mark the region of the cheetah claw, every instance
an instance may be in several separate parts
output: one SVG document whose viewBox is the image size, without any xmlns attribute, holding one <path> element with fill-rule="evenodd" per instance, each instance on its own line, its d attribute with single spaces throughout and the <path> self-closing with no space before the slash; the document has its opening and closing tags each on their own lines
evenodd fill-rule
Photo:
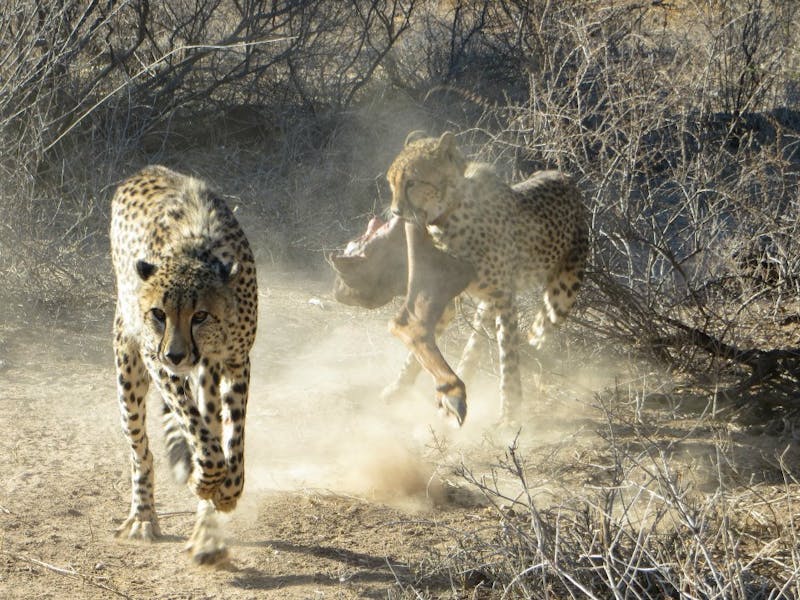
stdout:
<svg viewBox="0 0 800 600">
<path fill-rule="evenodd" d="M 155 515 L 149 520 L 144 520 L 134 514 L 126 519 L 124 523 L 116 530 L 115 536 L 119 539 L 124 539 L 148 542 L 152 542 L 161 536 L 161 530 L 156 516 Z"/>
</svg>

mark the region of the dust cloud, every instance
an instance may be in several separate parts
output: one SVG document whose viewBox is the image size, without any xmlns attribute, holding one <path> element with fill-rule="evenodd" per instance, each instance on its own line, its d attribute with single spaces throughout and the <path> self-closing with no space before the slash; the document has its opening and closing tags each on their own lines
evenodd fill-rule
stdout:
<svg viewBox="0 0 800 600">
<path fill-rule="evenodd" d="M 464 427 L 459 430 L 441 418 L 435 406 L 432 380 L 426 373 L 421 373 L 415 387 L 404 397 L 388 403 L 378 398 L 382 387 L 395 379 L 407 352 L 401 343 L 388 333 L 386 325 L 398 306 L 372 311 L 338 305 L 328 294 L 327 282 L 311 281 L 302 283 L 262 270 L 260 331 L 251 357 L 253 365 L 246 443 L 248 480 L 246 496 L 280 490 L 317 490 L 351 495 L 392 504 L 429 506 L 443 500 L 441 461 L 462 460 L 477 452 L 491 460 L 513 441 L 518 432 L 497 433 L 495 425 L 499 412 L 499 388 L 490 364 L 477 381 L 469 381 L 469 413 Z M 573 430 L 581 410 L 577 393 L 566 394 L 562 409 L 547 409 L 547 418 L 527 423 L 520 438 L 535 444 L 559 439 L 565 431 Z M 458 354 L 459 340 L 448 345 L 447 355 Z M 527 402 L 537 402 L 535 391 L 527 394 Z M 570 390 L 576 389 L 574 371 L 570 376 Z"/>
<path fill-rule="evenodd" d="M 389 335 L 385 326 L 387 318 L 329 305 L 324 310 L 297 300 L 293 316 L 282 301 L 277 305 L 265 302 L 265 328 L 253 353 L 255 363 L 263 365 L 263 369 L 254 368 L 247 432 L 248 485 L 250 489 L 322 489 L 383 499 L 423 494 L 431 471 L 421 456 L 430 421 L 435 422 L 436 412 L 421 394 L 414 394 L 388 405 L 378 398 L 382 385 L 391 381 L 403 363 L 405 352 L 401 344 Z M 285 351 L 275 338 L 282 336 L 292 348 Z M 290 331 L 269 328 L 278 320 Z M 319 320 L 324 316 L 330 317 L 329 327 Z"/>
<path fill-rule="evenodd" d="M 259 495 L 280 491 L 315 490 L 352 495 L 389 504 L 425 508 L 443 501 L 443 481 L 451 475 L 448 468 L 461 462 L 490 464 L 515 438 L 517 431 L 499 432 L 495 424 L 499 414 L 499 386 L 488 340 L 483 341 L 484 365 L 479 377 L 468 381 L 468 417 L 461 430 L 442 418 L 436 408 L 431 377 L 424 371 L 408 394 L 388 404 L 379 398 L 381 389 L 396 378 L 408 351 L 387 331 L 387 322 L 398 310 L 399 302 L 379 310 L 360 309 L 337 304 L 330 295 L 332 276 L 299 276 L 273 267 L 260 267 L 260 302 L 259 333 L 251 355 L 252 373 L 246 433 L 247 487 L 240 506 L 257 506 Z M 567 358 L 564 362 L 546 366 L 562 394 L 544 406 L 535 389 L 526 384 L 526 404 L 536 407 L 534 419 L 526 423 L 518 439 L 529 446 L 553 443 L 578 428 L 584 400 L 614 379 L 613 373 L 582 371 L 579 376 Z M 76 345 L 74 336 L 42 339 L 40 344 L 55 355 L 65 354 L 112 370 L 110 324 L 86 324 Z M 162 472 L 158 478 L 167 479 L 160 422 L 154 417 L 148 428 Z M 451 361 L 455 361 L 467 336 L 463 326 L 461 333 L 449 336 L 442 349 Z M 3 360 L 12 365 L 29 361 L 15 353 L 31 346 L 7 338 Z M 109 425 L 112 439 L 121 441 L 114 406 L 113 376 L 108 375 Z M 160 414 L 160 400 L 153 391 L 148 400 L 150 415 Z M 524 365 L 523 374 L 531 382 L 531 365 Z"/>
</svg>

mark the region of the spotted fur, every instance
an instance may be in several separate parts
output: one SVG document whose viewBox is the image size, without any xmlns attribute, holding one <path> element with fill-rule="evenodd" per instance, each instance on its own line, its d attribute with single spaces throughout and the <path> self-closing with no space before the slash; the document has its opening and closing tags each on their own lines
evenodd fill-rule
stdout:
<svg viewBox="0 0 800 600">
<path fill-rule="evenodd" d="M 474 266 L 476 277 L 466 290 L 481 302 L 477 322 L 494 316 L 500 355 L 502 412 L 506 418 L 513 417 L 521 403 L 516 296 L 519 291 L 538 284 L 544 287 L 543 308 L 535 318 L 528 341 L 536 347 L 542 343 L 549 328 L 563 321 L 573 306 L 582 281 L 588 246 L 588 219 L 579 191 L 569 177 L 557 171 L 542 171 L 512 188 L 500 179 L 489 166 L 467 162 L 457 146 L 454 135 L 448 132 L 437 138 L 424 137 L 413 131 L 386 174 L 392 193 L 392 212 L 427 229 L 439 249 Z M 466 410 L 463 388 L 442 381 L 439 386 L 444 397 L 439 401 L 462 421 Z M 392 330 L 416 352 L 417 338 L 404 322 L 395 322 Z"/>
<path fill-rule="evenodd" d="M 196 524 L 189 546 L 197 562 L 215 561 L 224 554 L 224 546 L 216 533 L 215 512 L 234 509 L 244 486 L 244 431 L 250 372 L 249 352 L 255 339 L 257 320 L 257 289 L 255 263 L 247 240 L 227 204 L 201 181 L 158 166 L 149 166 L 118 186 L 112 202 L 110 241 L 117 286 L 117 301 L 114 335 L 118 395 L 123 429 L 131 447 L 132 497 L 130 514 L 118 531 L 118 537 L 149 541 L 161 534 L 154 505 L 153 461 L 146 430 L 146 395 L 151 381 L 162 397 L 168 454 L 174 469 L 200 499 Z"/>
</svg>

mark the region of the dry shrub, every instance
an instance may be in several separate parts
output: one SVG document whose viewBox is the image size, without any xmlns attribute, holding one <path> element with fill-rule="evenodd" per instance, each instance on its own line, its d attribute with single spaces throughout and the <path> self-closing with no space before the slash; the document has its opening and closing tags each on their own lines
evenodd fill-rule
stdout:
<svg viewBox="0 0 800 600">
<path fill-rule="evenodd" d="M 466 487 L 477 491 L 485 501 L 456 527 L 430 520 L 446 540 L 414 568 L 415 577 L 396 580 L 397 598 L 623 598 L 647 600 L 653 598 L 737 599 L 741 600 L 795 598 L 800 592 L 800 574 L 796 525 L 797 480 L 793 474 L 794 452 L 777 448 L 763 477 L 753 477 L 740 453 L 753 455 L 753 448 L 738 448 L 717 425 L 705 418 L 673 437 L 659 432 L 659 417 L 651 410 L 635 415 L 631 409 L 639 404 L 638 400 L 610 395 L 595 400 L 606 420 L 588 449 L 569 435 L 559 446 L 524 450 L 514 441 L 488 471 L 455 463 L 455 478 Z"/>
<path fill-rule="evenodd" d="M 314 0 L 286 3 L 223 0 L 157 3 L 146 0 L 117 0 L 102 3 L 79 0 L 14 0 L 0 13 L 0 216 L 6 230 L 0 238 L 0 271 L 7 282 L 4 293 L 21 301 L 49 294 L 66 304 L 106 293 L 110 284 L 106 254 L 107 201 L 117 181 L 148 162 L 163 162 L 208 177 L 235 197 L 239 190 L 260 192 L 234 199 L 265 219 L 277 214 L 280 220 L 267 223 L 280 241 L 304 235 L 287 228 L 307 223 L 320 203 L 313 203 L 302 217 L 291 216 L 298 206 L 285 188 L 305 189 L 313 178 L 305 173 L 328 158 L 327 151 L 341 127 L 336 117 L 362 97 L 382 59 L 408 27 L 415 2 L 328 2 Z M 226 157 L 216 169 L 205 169 L 198 148 Z M 319 211 L 320 222 L 336 211 Z M 263 189 L 274 191 L 265 199 Z"/>
</svg>

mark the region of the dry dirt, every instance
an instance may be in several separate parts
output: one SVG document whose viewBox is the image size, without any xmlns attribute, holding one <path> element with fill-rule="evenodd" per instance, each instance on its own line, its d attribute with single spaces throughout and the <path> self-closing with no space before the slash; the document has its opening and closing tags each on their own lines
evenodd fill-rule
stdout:
<svg viewBox="0 0 800 600">
<path fill-rule="evenodd" d="M 427 577 L 421 565 L 433 555 L 445 555 L 457 540 L 459 528 L 487 511 L 480 496 L 454 477 L 449 465 L 462 462 L 478 473 L 500 457 L 514 434 L 497 432 L 491 424 L 496 408 L 496 381 L 490 379 L 471 388 L 470 411 L 464 430 L 456 431 L 440 422 L 433 405 L 430 380 L 423 374 L 411 398 L 386 407 L 377 396 L 402 363 L 405 349 L 385 331 L 390 310 L 369 312 L 338 305 L 327 296 L 327 280 L 300 281 L 275 273 L 262 273 L 260 330 L 253 356 L 254 371 L 247 426 L 247 484 L 242 502 L 225 524 L 231 550 L 229 563 L 220 568 L 196 568 L 182 550 L 192 527 L 195 502 L 189 490 L 172 482 L 164 458 L 157 399 L 151 396 L 149 429 L 157 462 L 156 497 L 164 538 L 153 545 L 117 542 L 112 534 L 128 511 L 130 482 L 126 445 L 119 427 L 110 346 L 110 318 L 49 331 L 8 321 L 0 329 L 0 452 L 4 467 L 0 476 L 0 598 L 394 598 L 414 584 L 434 597 L 453 597 L 452 581 Z M 570 472 L 570 461 L 591 449 L 600 415 L 589 406 L 593 391 L 613 384 L 618 375 L 608 366 L 579 375 L 565 361 L 547 366 L 556 372 L 548 394 L 536 401 L 520 442 L 532 452 L 544 449 L 544 460 L 560 490 L 571 477 L 581 485 L 584 475 Z"/>
</svg>

